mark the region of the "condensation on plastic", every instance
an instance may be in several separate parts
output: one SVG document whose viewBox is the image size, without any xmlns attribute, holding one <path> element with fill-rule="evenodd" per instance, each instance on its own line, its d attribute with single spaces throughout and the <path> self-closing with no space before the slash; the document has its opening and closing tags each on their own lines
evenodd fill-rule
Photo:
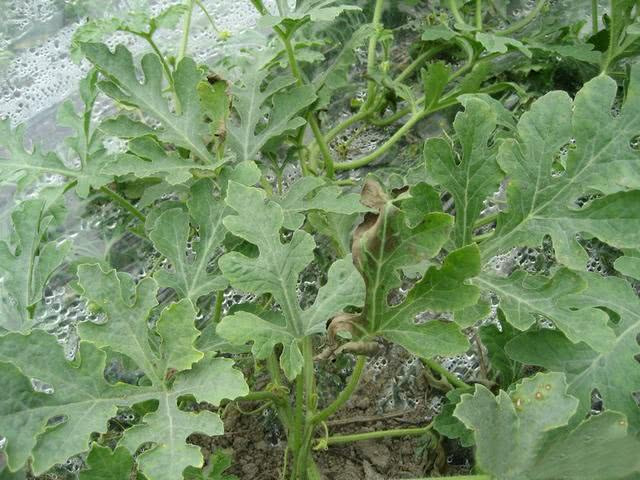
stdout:
<svg viewBox="0 0 640 480">
<path fill-rule="evenodd" d="M 74 4 L 81 4 L 76 0 L 65 0 L 64 4 L 57 0 L 5 0 L 0 18 L 0 118 L 8 117 L 13 125 L 24 123 L 47 123 L 55 117 L 55 106 L 76 92 L 78 82 L 90 67 L 85 61 L 77 65 L 69 57 L 70 43 L 74 30 L 86 21 L 86 17 L 78 19 L 78 14 L 70 15 Z M 203 0 L 203 4 L 214 20 L 218 29 L 235 35 L 255 25 L 258 15 L 249 0 Z M 194 10 L 189 47 L 190 54 L 200 61 L 205 61 L 219 50 L 222 43 L 211 27 L 202 11 L 197 6 Z M 134 9 L 148 9 L 153 15 L 170 5 L 180 3 L 175 0 L 150 0 L 148 5 L 141 1 L 125 0 L 83 0 L 83 7 L 90 14 L 98 11 L 106 17 L 121 16 Z M 157 40 L 161 48 L 172 53 L 180 42 L 182 31 L 180 26 L 173 30 L 158 31 Z M 146 49 L 143 41 L 127 34 L 115 34 L 109 40 L 108 44 L 124 43 L 136 54 Z M 271 7 L 273 1 L 265 3 Z M 33 133 L 39 139 L 38 131 Z"/>
</svg>

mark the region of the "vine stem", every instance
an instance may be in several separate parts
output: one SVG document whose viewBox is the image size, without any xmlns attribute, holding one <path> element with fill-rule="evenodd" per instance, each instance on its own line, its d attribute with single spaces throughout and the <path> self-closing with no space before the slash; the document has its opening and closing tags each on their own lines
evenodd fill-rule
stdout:
<svg viewBox="0 0 640 480">
<path fill-rule="evenodd" d="M 433 371 L 437 373 L 442 377 L 446 379 L 451 385 L 457 388 L 471 388 L 471 386 L 460 379 L 452 373 L 446 369 L 439 363 L 432 359 L 422 358 L 422 363 Z"/>
<path fill-rule="evenodd" d="M 145 215 L 126 199 L 116 192 L 112 190 L 105 186 L 104 186 L 99 189 L 103 193 L 124 209 L 144 223 L 146 219 Z"/>
<path fill-rule="evenodd" d="M 188 8 L 185 19 L 182 38 L 176 61 L 176 65 L 185 57 L 188 45 L 189 36 L 191 25 L 193 11 L 194 5 L 194 0 L 188 0 Z"/>
<path fill-rule="evenodd" d="M 483 27 L 482 5 L 482 0 L 476 0 L 475 13 L 476 28 L 478 31 L 482 31 Z"/>
<path fill-rule="evenodd" d="M 401 429 L 397 429 L 376 431 L 354 434 L 340 435 L 330 436 L 319 441 L 319 445 L 324 446 L 370 440 L 374 439 L 422 435 L 428 432 L 432 429 L 432 423 L 424 427 Z"/>
<path fill-rule="evenodd" d="M 421 54 L 409 65 L 394 79 L 394 83 L 401 83 L 407 78 L 420 66 L 427 60 L 444 50 L 445 46 L 441 45 L 430 48 Z"/>
<path fill-rule="evenodd" d="M 448 4 L 452 14 L 457 23 L 463 26 L 468 26 L 461 14 L 457 6 L 456 1 L 457 0 L 449 0 Z"/>
<path fill-rule="evenodd" d="M 599 24 L 598 15 L 598 1 L 596 0 L 591 0 L 591 4 L 592 24 L 592 34 L 595 35 L 598 33 L 598 22 Z"/>
<path fill-rule="evenodd" d="M 333 179 L 334 171 L 333 167 L 334 163 L 327 142 L 321 131 L 315 113 L 311 112 L 306 116 L 317 144 L 323 157 L 327 176 Z M 303 85 L 304 81 L 298 64 L 290 37 L 280 27 L 275 27 L 274 30 L 283 43 L 287 54 L 289 65 L 298 85 Z M 310 156 L 311 168 L 317 171 L 317 165 L 315 165 L 315 157 Z"/>
<path fill-rule="evenodd" d="M 376 62 L 376 53 L 378 38 L 378 31 L 381 26 L 381 21 L 384 4 L 384 0 L 376 0 L 372 21 L 375 32 L 369 40 L 367 60 L 367 73 L 369 77 L 371 77 L 375 68 Z M 375 102 L 376 90 L 376 83 L 372 80 L 368 80 L 367 97 L 366 101 L 362 106 L 361 110 L 367 110 Z"/>
<path fill-rule="evenodd" d="M 366 356 L 360 354 L 357 358 L 355 366 L 349 381 L 344 389 L 332 403 L 324 409 L 312 417 L 311 423 L 315 425 L 325 420 L 333 414 L 343 405 L 347 402 L 359 384 L 360 380 L 366 361 Z"/>
</svg>

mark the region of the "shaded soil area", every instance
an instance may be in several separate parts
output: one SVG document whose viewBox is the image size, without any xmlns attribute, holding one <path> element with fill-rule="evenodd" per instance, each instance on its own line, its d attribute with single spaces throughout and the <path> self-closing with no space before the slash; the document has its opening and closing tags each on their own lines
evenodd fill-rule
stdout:
<svg viewBox="0 0 640 480">
<path fill-rule="evenodd" d="M 327 424 L 330 435 L 350 434 L 392 429 L 423 427 L 439 412 L 444 400 L 444 393 L 430 383 L 421 363 L 400 348 L 388 345 L 377 357 L 371 358 L 368 362 L 359 387 L 351 399 Z M 313 458 L 325 480 L 375 480 L 419 478 L 425 476 L 444 476 L 468 472 L 471 461 L 471 451 L 434 433 L 419 436 L 370 440 L 330 446 L 327 450 L 313 451 Z M 227 407 L 224 417 L 226 434 L 220 437 L 193 436 L 191 441 L 209 451 L 221 449 L 232 457 L 233 463 L 228 472 L 242 479 L 279 480 L 289 476 L 282 476 L 285 463 L 286 439 L 274 411 L 268 408 L 260 409 L 260 404 L 242 404 L 243 414 L 234 406 Z M 329 361 L 319 364 L 319 391 L 327 389 L 336 394 L 349 376 L 353 360 L 348 354 L 334 362 Z M 318 428 L 315 438 L 323 438 L 323 428 Z M 327 404 L 332 398 L 321 399 L 321 404 Z"/>
</svg>

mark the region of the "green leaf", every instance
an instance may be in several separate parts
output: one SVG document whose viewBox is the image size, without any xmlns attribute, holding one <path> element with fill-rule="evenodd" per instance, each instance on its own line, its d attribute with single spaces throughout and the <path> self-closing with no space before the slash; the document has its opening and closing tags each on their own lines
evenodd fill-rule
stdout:
<svg viewBox="0 0 640 480">
<path fill-rule="evenodd" d="M 283 24 L 291 30 L 295 29 L 306 21 L 310 20 L 313 22 L 323 21 L 324 22 L 335 20 L 339 15 L 345 11 L 361 11 L 360 7 L 349 5 L 331 6 L 338 2 L 338 0 L 304 0 L 297 3 L 296 9 L 281 16 L 266 15 L 261 18 L 259 22 L 261 26 L 271 27 Z"/>
<path fill-rule="evenodd" d="M 206 164 L 220 165 L 211 154 L 204 143 L 205 127 L 196 88 L 201 78 L 201 74 L 195 62 L 189 58 L 182 59 L 176 69 L 173 78 L 177 100 L 180 104 L 180 115 L 171 111 L 168 102 L 163 93 L 163 71 L 161 62 L 157 55 L 148 52 L 141 60 L 144 83 L 139 82 L 131 53 L 122 45 L 118 45 L 112 54 L 106 45 L 97 43 L 84 43 L 81 48 L 89 60 L 102 72 L 107 79 L 99 83 L 100 89 L 115 100 L 125 105 L 138 108 L 144 113 L 153 117 L 161 123 L 162 127 L 154 131 L 161 141 L 188 149 L 197 159 Z"/>
<path fill-rule="evenodd" d="M 117 447 L 113 451 L 109 448 L 94 444 L 86 460 L 89 469 L 81 471 L 79 475 L 79 480 L 130 480 L 131 478 L 134 465 L 134 461 L 132 456 L 127 449 L 121 446 Z"/>
<path fill-rule="evenodd" d="M 640 333 L 640 301 L 631 287 L 623 279 L 612 277 L 603 278 L 598 275 L 585 273 L 581 275 L 588 284 L 588 288 L 579 293 L 569 295 L 566 301 L 580 303 L 584 308 L 595 307 L 604 307 L 620 315 L 620 320 L 612 327 L 616 336 L 613 346 L 608 352 L 598 353 L 583 343 L 573 344 L 559 331 L 545 329 L 538 331 L 523 333 L 507 344 L 507 352 L 510 357 L 523 363 L 537 365 L 552 370 L 565 372 L 568 380 L 569 392 L 580 400 L 580 413 L 585 414 L 590 410 L 593 389 L 597 389 L 607 409 L 623 412 L 629 419 L 630 425 L 635 432 L 640 428 L 640 410 L 632 394 L 640 390 L 640 369 L 635 358 L 640 352 L 637 337 Z"/>
<path fill-rule="evenodd" d="M 170 305 L 163 310 L 155 328 L 162 339 L 159 349 L 159 355 L 162 361 L 157 370 L 161 372 L 189 370 L 192 366 L 203 358 L 204 354 L 193 347 L 200 332 L 194 325 L 197 312 L 192 302 L 188 299 L 184 299 Z"/>
<path fill-rule="evenodd" d="M 97 265 L 81 265 L 78 269 L 79 283 L 86 297 L 106 315 L 108 321 L 98 324 L 85 322 L 79 326 L 80 337 L 102 347 L 107 347 L 132 359 L 145 373 L 153 386 L 150 397 L 158 401 L 158 409 L 144 416 L 143 422 L 126 431 L 121 444 L 133 452 L 142 444 L 150 442 L 156 447 L 137 456 L 140 469 L 150 480 L 179 478 L 188 465 L 202 466 L 203 461 L 199 448 L 185 443 L 187 437 L 194 432 L 217 436 L 223 432 L 222 423 L 216 414 L 205 410 L 197 414 L 179 409 L 179 398 L 190 394 L 198 400 L 216 405 L 224 398 L 232 399 L 246 394 L 247 388 L 241 373 L 232 368 L 233 361 L 202 354 L 193 345 L 199 332 L 194 325 L 196 310 L 189 299 L 170 305 L 163 310 L 154 331 L 149 328 L 148 319 L 152 307 L 156 305 L 156 282 L 150 278 L 143 279 L 136 287 L 129 276 L 113 271 L 105 272 Z M 157 335 L 161 338 L 157 351 L 150 346 Z"/>
<path fill-rule="evenodd" d="M 473 395 L 465 394 L 453 413 L 468 427 L 473 430 L 476 446 L 476 461 L 479 468 L 497 480 L 554 480 L 559 478 L 574 479 L 619 479 L 637 471 L 640 466 L 640 459 L 633 453 L 638 451 L 640 442 L 626 433 L 627 422 L 623 415 L 611 412 L 592 417 L 582 423 L 575 429 L 563 428 L 576 411 L 578 400 L 566 393 L 567 388 L 564 374 L 551 372 L 523 380 L 509 393 L 501 391 L 496 398 L 485 386 L 477 384 Z"/>
<path fill-rule="evenodd" d="M 28 184 L 40 176 L 48 173 L 61 175 L 66 177 L 75 178 L 79 175 L 79 170 L 67 167 L 55 153 L 44 154 L 34 146 L 31 153 L 24 148 L 24 126 L 19 126 L 12 130 L 9 119 L 0 119 L 0 146 L 8 154 L 0 153 L 0 183 L 19 181 L 23 184 Z"/>
<path fill-rule="evenodd" d="M 636 256 L 625 255 L 615 260 L 614 265 L 615 269 L 622 274 L 635 279 L 640 279 L 640 257 Z"/>
<path fill-rule="evenodd" d="M 489 362 L 493 372 L 498 379 L 500 385 L 508 386 L 518 379 L 521 367 L 519 363 L 511 359 L 506 352 L 506 347 L 507 343 L 520 333 L 508 324 L 504 319 L 503 315 L 499 311 L 500 325 L 500 329 L 495 325 L 487 325 L 480 327 L 479 332 L 482 345 L 487 349 Z"/>
<path fill-rule="evenodd" d="M 449 81 L 451 70 L 442 62 L 436 62 L 428 65 L 427 69 L 422 69 L 421 71 L 423 88 L 425 94 L 424 105 L 424 109 L 428 110 L 437 103 Z"/>
<path fill-rule="evenodd" d="M 173 288 L 182 298 L 188 298 L 195 302 L 203 295 L 226 288 L 228 282 L 218 274 L 217 269 L 210 266 L 218 254 L 226 235 L 226 231 L 222 223 L 225 215 L 229 212 L 222 199 L 214 197 L 214 188 L 211 180 L 203 179 L 191 186 L 191 197 L 188 202 L 189 216 L 180 208 L 171 209 L 161 214 L 156 221 L 149 235 L 156 249 L 171 261 L 171 270 L 165 269 L 159 270 L 154 276 L 161 286 Z M 191 259 L 187 251 L 190 237 L 190 218 L 198 233 L 198 240 L 194 245 L 195 256 Z"/>
<path fill-rule="evenodd" d="M 477 32 L 475 36 L 476 40 L 483 46 L 488 53 L 499 53 L 503 54 L 508 52 L 508 47 L 512 47 L 520 51 L 526 56 L 530 58 L 532 57 L 532 52 L 523 43 L 518 40 L 508 37 L 495 35 L 490 33 Z"/>
<path fill-rule="evenodd" d="M 619 116 L 612 118 L 611 107 L 617 88 L 616 82 L 609 77 L 599 76 L 587 83 L 578 93 L 574 102 L 563 92 L 552 92 L 537 100 L 518 122 L 518 140 L 507 140 L 501 145 L 498 162 L 509 178 L 507 190 L 508 211 L 499 215 L 495 236 L 483 244 L 483 253 L 486 259 L 515 246 L 540 244 L 545 234 L 551 236 L 558 261 L 571 268 L 583 270 L 588 256 L 576 241 L 576 233 L 582 233 L 586 238 L 595 237 L 617 248 L 634 248 L 640 241 L 636 233 L 640 228 L 640 211 L 634 207 L 640 200 L 640 193 L 628 189 L 640 187 L 640 164 L 637 152 L 630 147 L 630 142 L 640 129 L 640 95 L 635 94 L 640 85 L 640 68 L 633 68 L 627 99 Z M 577 148 L 570 149 L 565 171 L 554 175 L 554 161 L 561 148 L 574 137 Z M 585 195 L 595 191 L 605 195 L 578 209 L 576 202 Z"/>
<path fill-rule="evenodd" d="M 155 443 L 155 448 L 146 450 L 137 457 L 139 468 L 150 480 L 172 480 L 181 477 L 183 470 L 190 466 L 202 467 L 203 458 L 199 447 L 186 443 L 187 437 L 194 433 L 201 433 L 207 435 L 222 435 L 224 426 L 218 415 L 206 410 L 198 414 L 178 409 L 179 398 L 188 395 L 193 395 L 197 401 L 205 401 L 217 406 L 223 398 L 233 399 L 247 394 L 248 390 L 241 372 L 232 369 L 233 361 L 229 359 L 217 358 L 208 355 L 186 372 L 178 373 L 170 390 L 158 393 L 159 406 L 156 411 L 145 415 L 142 423 L 127 430 L 121 443 L 130 451 L 134 451 L 143 444 L 150 442 Z"/>
<path fill-rule="evenodd" d="M 210 466 L 208 474 L 206 474 L 201 470 L 190 467 L 187 468 L 184 473 L 184 480 L 239 480 L 235 475 L 229 475 L 224 473 L 231 465 L 231 458 L 221 451 L 216 451 L 211 457 L 209 462 Z"/>
<path fill-rule="evenodd" d="M 258 247 L 259 255 L 255 258 L 250 258 L 237 252 L 226 253 L 219 261 L 220 268 L 233 287 L 258 295 L 271 294 L 281 309 L 283 317 L 277 322 L 244 313 L 240 313 L 223 319 L 218 329 L 220 335 L 233 343 L 243 343 L 254 340 L 253 352 L 270 352 L 274 343 L 283 343 L 286 353 L 281 356 L 281 364 L 288 378 L 295 379 L 302 366 L 302 357 L 297 345 L 297 340 L 311 334 L 323 332 L 327 321 L 348 306 L 362 305 L 363 291 L 362 279 L 353 266 L 349 257 L 334 263 L 329 270 L 327 283 L 320 289 L 313 305 L 304 311 L 300 306 L 296 290 L 299 275 L 313 259 L 315 243 L 310 235 L 302 230 L 295 230 L 289 243 L 282 243 L 280 233 L 284 223 L 283 209 L 275 202 L 266 200 L 266 194 L 261 190 L 229 181 L 226 203 L 238 214 L 225 217 L 224 224 L 231 233 Z"/>
<path fill-rule="evenodd" d="M 197 89 L 201 104 L 201 108 L 210 122 L 210 132 L 213 137 L 217 137 L 222 142 L 226 136 L 226 124 L 230 115 L 231 107 L 231 99 L 228 92 L 229 86 L 226 81 L 213 79 L 209 81 L 202 81 L 198 84 Z"/>
<path fill-rule="evenodd" d="M 90 42 L 103 42 L 107 36 L 119 31 L 132 33 L 142 37 L 151 37 L 158 28 L 173 29 L 188 10 L 187 4 L 173 5 L 162 11 L 156 16 L 151 16 L 148 12 L 136 10 L 128 11 L 126 15 L 120 18 L 103 18 L 91 19 L 76 29 L 72 38 L 70 48 L 71 58 L 78 63 L 82 58 L 82 44 Z"/>
<path fill-rule="evenodd" d="M 164 373 L 157 365 L 157 358 L 149 342 L 149 330 L 146 321 L 151 311 L 157 304 L 156 296 L 157 284 L 152 278 L 144 278 L 135 288 L 131 277 L 125 274 L 118 275 L 115 270 L 104 271 L 99 264 L 78 266 L 78 282 L 84 297 L 90 301 L 94 309 L 100 309 L 108 319 L 105 325 L 89 322 L 83 322 L 77 327 L 81 338 L 92 342 L 101 348 L 108 346 L 132 359 L 147 375 L 153 383 L 160 383 Z"/>
<path fill-rule="evenodd" d="M 359 216 L 358 214 L 346 215 L 327 213 L 320 211 L 313 211 L 308 214 L 307 219 L 310 225 L 315 229 L 317 233 L 325 236 L 332 240 L 339 257 L 344 257 L 351 250 L 351 236 L 355 226 L 356 221 Z"/>
<path fill-rule="evenodd" d="M 479 98 L 467 98 L 465 111 L 457 114 L 454 123 L 455 136 L 461 147 L 460 155 L 456 154 L 449 142 L 440 138 L 429 139 L 425 144 L 424 153 L 427 170 L 433 179 L 445 188 L 454 198 L 456 211 L 454 237 L 457 246 L 463 246 L 473 242 L 474 225 L 484 207 L 485 199 L 499 188 L 503 175 L 496 161 L 497 148 L 488 146 L 497 124 L 497 115 L 489 105 Z"/>
<path fill-rule="evenodd" d="M 422 40 L 427 41 L 445 40 L 446 41 L 450 40 L 456 37 L 458 34 L 443 24 L 428 26 L 424 31 L 421 37 Z"/>
<path fill-rule="evenodd" d="M 328 106 L 334 92 L 351 87 L 350 75 L 352 70 L 353 65 L 357 62 L 356 49 L 364 44 L 368 38 L 376 32 L 372 25 L 368 24 L 359 27 L 346 42 L 336 42 L 336 47 L 341 47 L 340 51 L 332 59 L 330 64 L 324 63 L 322 68 L 312 82 L 318 95 L 319 99 L 315 106 L 317 108 L 324 108 Z"/>
<path fill-rule="evenodd" d="M 265 82 L 269 74 L 269 69 L 261 68 L 260 61 L 248 66 L 242 78 L 242 84 L 236 83 L 231 87 L 231 93 L 234 98 L 233 107 L 238 117 L 238 121 L 230 121 L 227 126 L 227 140 L 230 148 L 236 153 L 239 161 L 257 160 L 258 154 L 264 145 L 270 140 L 305 124 L 305 120 L 296 114 L 316 101 L 316 97 L 313 86 L 307 85 L 288 88 L 295 83 L 294 77 L 278 76 Z M 268 112 L 268 120 L 264 125 L 264 117 Z"/>
<path fill-rule="evenodd" d="M 33 326 L 33 314 L 36 305 L 42 298 L 44 288 L 52 274 L 63 262 L 71 247 L 71 242 L 67 240 L 60 242 L 45 242 L 48 227 L 53 217 L 47 214 L 45 203 L 40 200 L 26 200 L 18 205 L 13 211 L 11 216 L 14 233 L 14 246 L 0 240 L 0 273 L 2 277 L 0 284 L 1 297 L 0 302 L 0 330 L 19 331 L 26 330 Z"/>
<path fill-rule="evenodd" d="M 0 434 L 7 438 L 5 450 L 9 468 L 13 470 L 21 468 L 29 458 L 33 458 L 32 469 L 36 475 L 41 474 L 57 463 L 63 463 L 71 456 L 88 449 L 90 432 L 106 432 L 108 419 L 116 414 L 117 407 L 149 399 L 148 389 L 121 384 L 109 385 L 103 377 L 106 354 L 90 343 L 81 342 L 75 363 L 66 360 L 62 348 L 53 336 L 37 329 L 26 335 L 11 333 L 0 337 L 0 380 L 3 386 L 3 400 L 0 404 Z M 35 378 L 49 386 L 43 391 L 35 390 L 30 378 Z M 56 418 L 55 428 L 48 428 L 49 422 Z"/>
<path fill-rule="evenodd" d="M 579 301 L 579 294 L 587 288 L 587 283 L 580 275 L 567 269 L 561 269 L 551 278 L 539 275 L 530 275 L 523 271 L 517 271 L 507 278 L 484 274 L 474 279 L 473 283 L 497 294 L 500 299 L 500 308 L 504 314 L 506 321 L 519 330 L 523 331 L 535 324 L 539 315 L 547 318 L 574 343 L 584 342 L 598 352 L 609 352 L 615 341 L 615 333 L 608 324 L 609 318 L 605 312 L 593 306 L 591 302 L 584 304 Z"/>
<path fill-rule="evenodd" d="M 389 295 L 402 285 L 401 269 L 421 261 L 435 257 L 449 238 L 453 221 L 449 215 L 437 212 L 426 214 L 422 222 L 414 227 L 408 225 L 403 211 L 397 208 L 378 183 L 369 178 L 363 191 L 363 203 L 377 209 L 377 214 L 369 213 L 354 234 L 353 256 L 355 264 L 362 274 L 366 287 L 366 301 L 359 327 L 367 337 L 379 335 L 399 344 L 416 355 L 427 357 L 460 353 L 467 349 L 468 341 L 453 322 L 432 321 L 418 325 L 414 320 L 416 315 L 427 310 L 435 312 L 458 310 L 474 304 L 478 301 L 478 289 L 464 283 L 467 279 L 479 273 L 480 267 L 479 251 L 475 245 L 452 252 L 444 261 L 441 269 L 432 266 L 408 293 L 405 300 L 395 305 L 389 305 Z"/>
<path fill-rule="evenodd" d="M 336 185 L 332 185 L 321 178 L 309 176 L 296 180 L 282 197 L 275 200 L 283 209 L 284 217 L 283 227 L 293 231 L 301 227 L 305 217 L 304 212 L 313 211 L 321 211 L 328 213 L 348 215 L 365 212 L 371 210 L 360 203 L 360 195 L 355 193 L 344 193 L 343 189 Z"/>
<path fill-rule="evenodd" d="M 441 411 L 436 417 L 434 421 L 433 427 L 436 431 L 445 436 L 452 439 L 458 439 L 460 443 L 463 447 L 470 447 L 474 445 L 473 432 L 466 428 L 464 424 L 459 419 L 454 416 L 454 411 L 457 405 L 460 401 L 463 393 L 469 393 L 469 389 L 455 389 L 450 391 L 446 394 L 447 402 L 444 406 Z"/>
<path fill-rule="evenodd" d="M 102 165 L 106 162 L 108 155 L 103 145 L 104 138 L 101 131 L 93 127 L 92 120 L 94 104 L 98 94 L 97 83 L 97 71 L 93 68 L 85 79 L 81 79 L 79 88 L 84 107 L 82 114 L 78 115 L 72 102 L 67 100 L 58 111 L 58 123 L 74 130 L 75 136 L 66 137 L 65 141 L 80 162 L 81 170 L 77 175 L 78 184 L 76 190 L 80 197 L 86 198 L 89 194 L 91 188 L 98 189 L 111 181 L 112 177 L 104 174 L 100 170 Z"/>
<path fill-rule="evenodd" d="M 219 167 L 215 165 L 203 165 L 182 157 L 176 152 L 168 152 L 150 134 L 132 139 L 128 143 L 128 149 L 130 153 L 115 155 L 101 168 L 101 172 L 110 176 L 121 176 L 132 173 L 135 177 L 142 179 L 155 177 L 163 180 L 172 186 L 184 183 L 191 179 L 194 171 L 213 172 Z"/>
<path fill-rule="evenodd" d="M 578 43 L 565 45 L 552 45 L 541 43 L 528 41 L 527 46 L 533 50 L 538 50 L 556 56 L 558 55 L 562 57 L 571 58 L 588 63 L 600 65 L 602 53 L 594 49 L 594 45 L 589 43 L 582 44 Z"/>
</svg>

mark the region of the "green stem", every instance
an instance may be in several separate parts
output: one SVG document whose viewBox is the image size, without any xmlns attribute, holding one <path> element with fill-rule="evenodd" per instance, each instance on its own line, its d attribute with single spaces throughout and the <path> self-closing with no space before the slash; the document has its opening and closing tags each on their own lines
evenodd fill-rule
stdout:
<svg viewBox="0 0 640 480">
<path fill-rule="evenodd" d="M 307 416 L 312 415 L 315 408 L 314 402 L 315 388 L 314 366 L 313 355 L 313 342 L 311 337 L 305 337 L 303 341 L 303 365 L 304 385 Z"/>
<path fill-rule="evenodd" d="M 476 0 L 475 13 L 476 28 L 479 32 L 483 29 L 482 4 L 482 0 Z"/>
<path fill-rule="evenodd" d="M 456 376 L 452 373 L 446 369 L 439 363 L 434 360 L 426 358 L 422 358 L 422 363 L 433 371 L 439 374 L 443 378 L 444 378 L 453 386 L 457 388 L 471 388 L 471 386 L 461 380 Z"/>
<path fill-rule="evenodd" d="M 188 8 L 185 19 L 184 24 L 183 30 L 183 34 L 180 46 L 176 60 L 176 65 L 185 57 L 187 50 L 190 31 L 194 4 L 194 0 L 188 0 Z"/>
<path fill-rule="evenodd" d="M 360 168 L 365 166 L 382 156 L 406 134 L 413 128 L 413 126 L 432 112 L 432 110 L 425 110 L 414 113 L 410 119 L 398 130 L 381 146 L 373 152 L 354 160 L 346 162 L 342 162 L 335 164 L 335 169 L 338 171 L 350 170 Z"/>
<path fill-rule="evenodd" d="M 250 0 L 250 1 L 256 10 L 263 16 L 268 14 L 269 13 L 265 6 L 264 5 L 262 0 Z"/>
<path fill-rule="evenodd" d="M 351 376 L 346 386 L 332 403 L 324 409 L 316 414 L 311 420 L 311 423 L 315 425 L 327 419 L 343 406 L 349 399 L 359 384 L 360 380 L 366 361 L 366 357 L 360 354 L 357 358 L 355 366 Z"/>
<path fill-rule="evenodd" d="M 497 220 L 499 213 L 493 213 L 479 219 L 474 223 L 474 229 L 476 229 L 491 223 Z"/>
<path fill-rule="evenodd" d="M 144 223 L 146 219 L 145 215 L 126 199 L 116 192 L 105 186 L 100 188 L 100 191 L 106 195 L 121 207 L 127 211 L 132 215 L 137 218 Z"/>
<path fill-rule="evenodd" d="M 302 85 L 304 82 L 298 65 L 293 46 L 290 39 L 290 36 L 285 33 L 280 27 L 276 26 L 274 30 L 279 37 L 283 43 L 286 51 L 289 64 L 292 73 L 296 79 L 298 85 Z"/>
<path fill-rule="evenodd" d="M 375 32 L 369 40 L 367 62 L 367 73 L 370 78 L 373 75 L 376 64 L 376 54 L 379 30 L 381 27 L 381 21 L 384 4 L 384 0 L 376 0 L 372 21 L 372 24 Z M 366 110 L 375 102 L 376 88 L 376 83 L 372 80 L 368 80 L 367 97 L 366 102 L 362 105 L 361 110 Z"/>
<path fill-rule="evenodd" d="M 440 45 L 427 50 L 421 54 L 409 65 L 394 79 L 394 83 L 401 83 L 407 78 L 419 67 L 427 60 L 428 60 L 439 53 L 446 48 L 442 45 Z"/>
<path fill-rule="evenodd" d="M 296 379 L 295 384 L 296 388 L 293 433 L 293 449 L 294 459 L 302 444 L 302 440 L 304 433 L 304 379 L 301 373 Z"/>
<path fill-rule="evenodd" d="M 599 29 L 598 28 L 599 21 L 598 16 L 598 0 L 591 0 L 591 4 L 592 24 L 592 35 L 596 35 L 597 34 Z"/>
<path fill-rule="evenodd" d="M 330 436 L 318 442 L 322 445 L 331 445 L 348 443 L 375 439 L 423 435 L 432 429 L 432 423 L 424 427 L 401 429 L 397 429 L 376 431 L 354 434 L 340 435 Z"/>
<path fill-rule="evenodd" d="M 166 76 L 169 83 L 173 90 L 174 81 L 172 72 L 164 56 L 157 45 L 153 40 L 151 34 L 143 34 L 145 35 L 137 34 L 142 38 L 149 44 L 151 48 L 158 57 L 161 63 Z"/>
<path fill-rule="evenodd" d="M 473 236 L 473 242 L 478 243 L 480 243 L 488 239 L 493 237 L 495 233 L 496 232 L 492 230 L 483 234 Z"/>
<path fill-rule="evenodd" d="M 195 0 L 195 4 L 200 8 L 207 18 L 212 28 L 216 34 L 220 34 L 220 32 L 208 11 L 204 5 L 201 1 L 202 0 Z"/>
<path fill-rule="evenodd" d="M 449 0 L 448 2 L 449 8 L 456 22 L 462 26 L 468 26 L 468 25 L 462 16 L 457 6 L 456 0 Z"/>
<path fill-rule="evenodd" d="M 503 36 L 511 34 L 520 30 L 525 27 L 535 19 L 542 10 L 546 4 L 548 0 L 539 0 L 535 6 L 528 15 L 519 21 L 514 23 L 507 28 L 506 29 L 494 32 L 495 35 Z"/>
<path fill-rule="evenodd" d="M 238 398 L 234 401 L 245 401 L 249 402 L 258 401 L 270 401 L 274 403 L 281 404 L 285 401 L 284 398 L 272 392 L 264 391 L 258 391 L 256 392 L 251 392 L 244 396 Z"/>
<path fill-rule="evenodd" d="M 334 162 L 326 140 L 321 131 L 314 113 L 310 113 L 308 122 L 310 126 L 319 149 L 323 157 L 326 176 L 331 179 L 334 177 Z M 312 168 L 314 166 L 312 162 Z"/>
<path fill-rule="evenodd" d="M 273 383 L 277 386 L 282 386 L 282 378 L 280 373 L 280 369 L 278 363 L 275 353 L 272 351 L 270 355 L 267 358 L 267 368 L 271 377 Z"/>
<path fill-rule="evenodd" d="M 216 301 L 214 311 L 213 323 L 217 324 L 220 322 L 222 315 L 222 309 L 224 298 L 224 290 L 219 290 L 216 294 Z"/>
</svg>

